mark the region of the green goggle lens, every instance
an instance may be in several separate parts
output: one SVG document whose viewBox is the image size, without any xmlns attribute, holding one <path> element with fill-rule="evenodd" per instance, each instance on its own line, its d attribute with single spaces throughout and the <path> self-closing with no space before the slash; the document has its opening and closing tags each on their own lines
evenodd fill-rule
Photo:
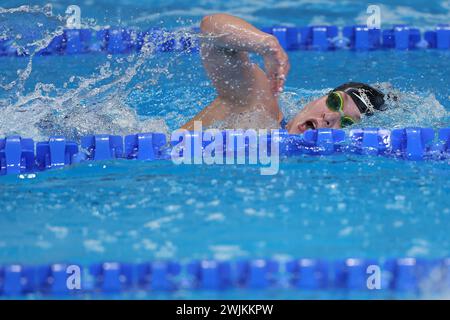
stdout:
<svg viewBox="0 0 450 320">
<path fill-rule="evenodd" d="M 340 94 L 336 92 L 331 92 L 328 96 L 326 102 L 327 107 L 331 110 L 334 111 L 338 112 L 343 109 L 343 100 Z"/>
<path fill-rule="evenodd" d="M 355 125 L 355 121 L 351 118 L 347 116 L 343 116 L 342 118 L 341 116 L 341 126 L 342 128 L 353 125 L 354 123 Z"/>
<path fill-rule="evenodd" d="M 341 94 L 337 92 L 330 92 L 327 98 L 326 103 L 327 107 L 332 111 L 339 112 L 341 115 L 341 123 L 340 123 L 342 128 L 355 124 L 355 120 L 352 118 L 348 116 L 344 115 L 343 109 L 344 107 L 344 103 L 343 98 Z"/>
</svg>

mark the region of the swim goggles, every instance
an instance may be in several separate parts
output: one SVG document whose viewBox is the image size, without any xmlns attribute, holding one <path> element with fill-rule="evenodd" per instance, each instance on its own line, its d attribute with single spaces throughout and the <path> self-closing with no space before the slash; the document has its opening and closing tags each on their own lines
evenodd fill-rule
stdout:
<svg viewBox="0 0 450 320">
<path fill-rule="evenodd" d="M 344 100 L 341 92 L 335 91 L 331 91 L 328 95 L 326 102 L 327 107 L 332 111 L 337 112 L 341 115 L 340 124 L 342 128 L 355 124 L 356 122 L 354 119 L 349 116 L 345 115 L 343 110 L 344 106 Z"/>
</svg>

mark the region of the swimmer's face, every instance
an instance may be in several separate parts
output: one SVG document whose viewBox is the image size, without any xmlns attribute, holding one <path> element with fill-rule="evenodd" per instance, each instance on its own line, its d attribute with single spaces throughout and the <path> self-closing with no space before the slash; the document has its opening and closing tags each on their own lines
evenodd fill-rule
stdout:
<svg viewBox="0 0 450 320">
<path fill-rule="evenodd" d="M 338 112 L 330 110 L 326 104 L 327 95 L 307 104 L 287 125 L 287 129 L 290 134 L 297 134 L 302 133 L 309 129 L 328 128 L 341 128 L 341 116 Z M 357 122 L 361 120 L 361 113 L 354 102 L 349 95 L 343 92 L 344 102 L 344 106 L 343 110 L 345 115 L 349 116 Z"/>
</svg>

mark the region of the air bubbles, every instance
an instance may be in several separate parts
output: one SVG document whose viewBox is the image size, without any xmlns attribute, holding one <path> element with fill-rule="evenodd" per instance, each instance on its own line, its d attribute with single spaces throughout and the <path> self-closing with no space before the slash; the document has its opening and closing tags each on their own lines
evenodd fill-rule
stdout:
<svg viewBox="0 0 450 320">
<path fill-rule="evenodd" d="M 44 5 L 43 9 L 42 7 L 42 11 L 47 17 L 51 17 L 53 15 L 52 10 L 52 4 L 48 3 L 49 4 Z"/>
<path fill-rule="evenodd" d="M 22 180 L 27 179 L 35 179 L 37 177 L 36 174 L 22 174 L 18 175 L 18 178 Z"/>
</svg>

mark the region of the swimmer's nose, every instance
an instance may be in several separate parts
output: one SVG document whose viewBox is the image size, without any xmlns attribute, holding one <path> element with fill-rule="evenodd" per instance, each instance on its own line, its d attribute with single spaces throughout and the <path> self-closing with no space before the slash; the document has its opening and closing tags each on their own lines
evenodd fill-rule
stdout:
<svg viewBox="0 0 450 320">
<path fill-rule="evenodd" d="M 335 112 L 332 112 L 328 113 L 324 113 L 323 116 L 322 120 L 324 125 L 324 127 L 331 128 L 335 128 L 339 127 L 340 117 L 339 113 Z"/>
</svg>

